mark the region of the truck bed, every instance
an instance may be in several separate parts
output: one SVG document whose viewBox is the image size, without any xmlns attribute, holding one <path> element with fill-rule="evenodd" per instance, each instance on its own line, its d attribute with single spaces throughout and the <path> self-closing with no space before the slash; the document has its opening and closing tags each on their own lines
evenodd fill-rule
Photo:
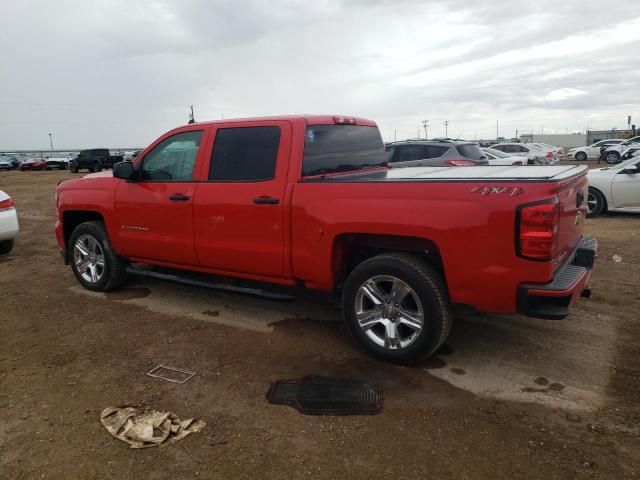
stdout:
<svg viewBox="0 0 640 480">
<path fill-rule="evenodd" d="M 408 181 L 412 182 L 419 181 L 480 181 L 494 180 L 502 182 L 508 181 L 527 182 L 537 182 L 562 181 L 583 173 L 589 168 L 583 165 L 557 165 L 555 166 L 480 166 L 458 167 L 410 167 L 364 172 L 348 173 L 329 176 L 322 176 L 305 179 L 305 181 L 340 182 L 388 182 Z"/>
</svg>

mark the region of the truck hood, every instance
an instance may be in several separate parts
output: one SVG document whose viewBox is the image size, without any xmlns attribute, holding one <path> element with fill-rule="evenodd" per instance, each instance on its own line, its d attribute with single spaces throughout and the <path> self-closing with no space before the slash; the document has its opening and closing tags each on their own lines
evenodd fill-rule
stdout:
<svg viewBox="0 0 640 480">
<path fill-rule="evenodd" d="M 585 172 L 589 167 L 582 165 L 527 166 L 489 166 L 447 167 L 410 167 L 364 172 L 347 173 L 333 176 L 311 178 L 305 181 L 348 182 L 375 181 L 454 181 L 458 180 L 465 181 L 483 180 L 510 181 L 560 181 Z"/>
<path fill-rule="evenodd" d="M 97 173 L 92 173 L 88 174 L 81 178 L 91 179 L 92 178 L 109 177 L 113 177 L 112 170 L 105 170 Z"/>
</svg>

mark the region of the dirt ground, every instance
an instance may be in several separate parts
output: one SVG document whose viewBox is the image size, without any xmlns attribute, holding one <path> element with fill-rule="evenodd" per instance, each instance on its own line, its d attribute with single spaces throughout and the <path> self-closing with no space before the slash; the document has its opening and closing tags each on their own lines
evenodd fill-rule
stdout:
<svg viewBox="0 0 640 480">
<path fill-rule="evenodd" d="M 340 323 L 340 314 L 325 296 L 300 291 L 294 302 L 279 302 L 136 278 L 120 291 L 94 295 L 80 288 L 69 267 L 63 266 L 53 234 L 55 185 L 59 179 L 73 177 L 69 172 L 0 172 L 0 187 L 14 198 L 22 227 L 13 253 L 0 259 L 0 479 L 55 479 L 298 478 L 535 479 L 578 478 L 622 479 L 640 477 L 640 216 L 612 215 L 587 221 L 587 232 L 598 236 L 601 251 L 592 277 L 593 297 L 579 301 L 568 320 L 556 322 L 509 316 L 459 314 L 447 344 L 424 364 L 412 367 L 393 366 L 370 359 L 355 346 Z M 384 411 L 378 416 L 327 417 L 305 416 L 288 407 L 268 404 L 263 397 L 271 381 L 310 374 L 330 375 L 376 382 L 384 386 Z M 140 405 L 170 410 L 184 418 L 195 416 L 208 422 L 205 429 L 165 449 L 134 450 L 109 436 L 99 422 L 99 412 L 109 405 Z M 162 362 L 198 372 L 187 384 L 178 385 L 145 376 L 145 372 Z"/>
</svg>

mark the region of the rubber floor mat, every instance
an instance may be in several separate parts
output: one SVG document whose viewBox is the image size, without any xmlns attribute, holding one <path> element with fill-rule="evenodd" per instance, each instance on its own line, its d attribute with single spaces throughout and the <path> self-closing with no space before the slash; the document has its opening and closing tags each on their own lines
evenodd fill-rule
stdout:
<svg viewBox="0 0 640 480">
<path fill-rule="evenodd" d="M 271 403 L 289 405 L 304 414 L 315 415 L 371 415 L 381 413 L 383 406 L 383 392 L 381 386 L 365 383 L 318 376 L 308 376 L 298 379 L 280 380 L 271 385 L 266 395 L 267 400 Z"/>
</svg>

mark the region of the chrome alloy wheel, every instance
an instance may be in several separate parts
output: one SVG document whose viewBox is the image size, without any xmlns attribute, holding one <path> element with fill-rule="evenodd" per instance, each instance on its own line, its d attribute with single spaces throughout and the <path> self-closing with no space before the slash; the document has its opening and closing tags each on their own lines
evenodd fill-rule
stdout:
<svg viewBox="0 0 640 480">
<path fill-rule="evenodd" d="M 597 206 L 598 201 L 596 197 L 593 193 L 589 192 L 587 198 L 587 214 L 591 214 Z"/>
<path fill-rule="evenodd" d="M 393 276 L 379 275 L 366 280 L 359 288 L 355 300 L 355 312 L 358 325 L 371 341 L 380 346 L 389 349 L 402 349 L 406 348 L 416 341 L 423 329 L 425 317 L 423 307 L 418 295 L 407 283 Z"/>
<path fill-rule="evenodd" d="M 104 254 L 100 244 L 93 236 L 87 235 L 83 235 L 79 237 L 74 246 L 74 261 L 77 271 L 85 281 L 96 284 L 103 276 L 105 269 L 105 263 Z"/>
</svg>

